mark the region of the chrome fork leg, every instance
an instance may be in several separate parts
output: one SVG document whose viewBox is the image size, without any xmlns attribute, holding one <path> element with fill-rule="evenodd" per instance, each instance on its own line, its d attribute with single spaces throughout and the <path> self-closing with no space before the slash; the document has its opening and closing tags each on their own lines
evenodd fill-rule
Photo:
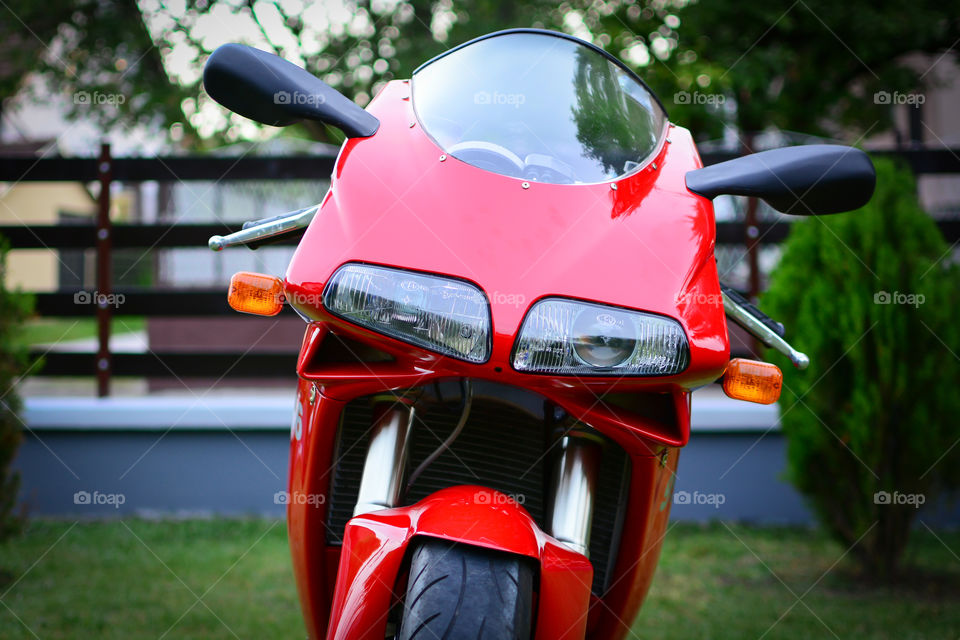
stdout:
<svg viewBox="0 0 960 640">
<path fill-rule="evenodd" d="M 549 523 L 551 535 L 579 553 L 589 557 L 590 533 L 602 444 L 598 437 L 581 428 L 574 428 L 563 435 L 560 443 L 561 451 L 554 468 Z"/>
<path fill-rule="evenodd" d="M 403 477 L 409 453 L 409 444 L 415 411 L 411 400 L 394 396 L 385 396 L 375 399 L 375 420 L 361 478 L 357 503 L 354 510 L 354 516 L 397 506 L 402 496 L 403 486 Z"/>
</svg>

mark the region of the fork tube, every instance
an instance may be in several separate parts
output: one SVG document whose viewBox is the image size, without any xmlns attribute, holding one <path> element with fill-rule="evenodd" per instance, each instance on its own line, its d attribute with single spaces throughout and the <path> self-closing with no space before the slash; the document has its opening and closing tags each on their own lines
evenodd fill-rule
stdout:
<svg viewBox="0 0 960 640">
<path fill-rule="evenodd" d="M 589 556 L 590 531 L 602 444 L 592 435 L 584 431 L 573 429 L 561 437 L 561 452 L 555 464 L 553 479 L 553 496 L 550 507 L 550 534 L 584 556 Z"/>
<path fill-rule="evenodd" d="M 354 516 L 397 506 L 400 500 L 403 487 L 403 477 L 409 453 L 409 443 L 414 417 L 414 408 L 411 401 L 394 396 L 385 396 L 375 400 L 379 400 L 375 406 L 375 420 L 361 478 L 357 503 L 354 510 Z"/>
</svg>

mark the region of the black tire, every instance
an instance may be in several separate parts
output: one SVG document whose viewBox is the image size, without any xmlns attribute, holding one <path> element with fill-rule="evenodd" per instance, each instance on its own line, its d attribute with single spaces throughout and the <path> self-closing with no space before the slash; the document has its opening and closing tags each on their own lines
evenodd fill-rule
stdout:
<svg viewBox="0 0 960 640">
<path fill-rule="evenodd" d="M 534 575 L 532 567 L 520 557 L 469 546 L 449 543 L 441 540 L 420 539 L 412 554 L 410 572 L 398 640 L 529 640 L 531 636 L 531 613 Z"/>
</svg>

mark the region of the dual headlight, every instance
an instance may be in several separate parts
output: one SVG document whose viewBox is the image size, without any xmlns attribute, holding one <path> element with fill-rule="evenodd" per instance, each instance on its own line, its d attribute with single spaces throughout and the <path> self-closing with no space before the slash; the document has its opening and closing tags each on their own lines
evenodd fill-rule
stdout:
<svg viewBox="0 0 960 640">
<path fill-rule="evenodd" d="M 689 349 L 682 327 L 674 320 L 662 316 L 558 298 L 548 298 L 535 303 L 523 322 L 513 355 L 513 366 L 517 371 L 566 375 L 613 375 L 666 376 L 682 372 L 689 362 Z M 489 359 L 492 345 L 492 323 L 486 296 L 477 286 L 459 280 L 370 265 L 347 264 L 335 273 L 325 289 L 324 306 L 332 313 L 358 325 L 421 347 L 471 362 L 480 363 Z"/>
</svg>

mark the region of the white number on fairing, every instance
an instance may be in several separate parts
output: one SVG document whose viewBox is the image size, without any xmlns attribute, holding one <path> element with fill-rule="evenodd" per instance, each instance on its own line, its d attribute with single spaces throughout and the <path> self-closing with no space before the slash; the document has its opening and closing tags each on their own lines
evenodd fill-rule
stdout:
<svg viewBox="0 0 960 640">
<path fill-rule="evenodd" d="M 296 408 L 293 422 L 291 428 L 291 437 L 299 442 L 302 437 L 302 416 L 303 412 L 300 394 L 298 392 L 296 400 Z"/>
</svg>

